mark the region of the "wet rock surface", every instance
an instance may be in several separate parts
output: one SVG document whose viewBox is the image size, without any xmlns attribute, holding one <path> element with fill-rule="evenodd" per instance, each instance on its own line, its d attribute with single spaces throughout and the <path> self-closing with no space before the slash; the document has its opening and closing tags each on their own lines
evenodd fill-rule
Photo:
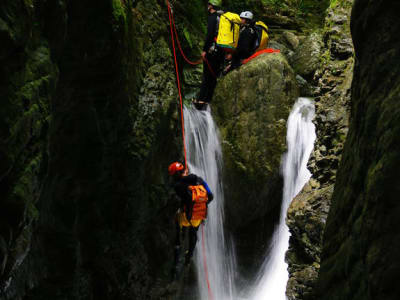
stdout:
<svg viewBox="0 0 400 300">
<path fill-rule="evenodd" d="M 348 122 L 350 107 L 350 95 L 354 60 L 352 55 L 342 56 L 337 56 L 333 45 L 343 39 L 350 40 L 350 16 L 352 1 L 339 1 L 328 9 L 322 38 L 323 44 L 320 51 L 318 68 L 314 72 L 313 77 L 303 84 L 311 88 L 307 90 L 301 89 L 302 93 L 309 92 L 314 98 L 316 109 L 316 116 L 314 121 L 316 125 L 317 137 L 314 150 L 310 158 L 308 167 L 312 174 L 312 178 L 302 191 L 293 201 L 288 210 L 287 223 L 291 233 L 290 246 L 286 256 L 289 267 L 289 280 L 287 288 L 287 295 L 289 299 L 312 299 L 319 273 L 324 229 L 329 208 L 334 185 L 336 181 L 336 176 L 348 130 Z M 333 27 L 338 35 L 331 35 Z"/>
<path fill-rule="evenodd" d="M 163 25 L 168 18 L 166 8 L 153 1 L 112 1 L 99 3 L 95 1 L 44 1 L 5 1 L 0 6 L 0 90 L 2 101 L 0 112 L 1 157 L 0 164 L 1 213 L 0 222 L 0 299 L 118 299 L 166 299 L 177 292 L 165 288 L 169 282 L 174 235 L 173 217 L 177 202 L 170 193 L 166 169 L 170 161 L 179 159 L 180 143 L 177 116 L 177 96 L 167 27 Z M 175 3 L 176 14 L 183 16 L 182 11 L 191 11 L 181 19 L 183 27 L 189 17 L 192 25 L 205 16 L 199 13 L 195 19 L 191 14 L 203 5 L 198 1 L 187 4 Z M 186 39 L 181 43 L 186 50 L 191 49 Z M 197 47 L 198 39 L 192 38 L 193 50 Z M 188 26 L 188 35 L 194 27 Z"/>
<path fill-rule="evenodd" d="M 273 222 L 275 218 L 268 217 L 264 220 L 265 216 L 272 213 L 279 216 L 279 210 L 281 199 L 282 182 L 279 173 L 281 157 L 285 150 L 286 122 L 292 106 L 299 95 L 294 73 L 282 54 L 264 54 L 238 69 L 233 71 L 219 81 L 212 104 L 212 110 L 220 129 L 224 159 L 224 181 L 227 225 L 230 230 L 236 231 L 239 236 L 235 239 L 240 245 L 245 244 L 250 249 L 257 249 L 263 257 L 260 248 L 264 250 L 267 244 L 265 239 L 258 245 L 259 241 L 257 235 L 265 237 L 265 230 L 260 230 L 259 234 L 254 231 L 254 223 L 258 223 L 258 228 L 273 228 Z M 246 252 L 247 257 L 253 257 L 253 254 Z M 242 243 L 242 238 L 248 239 L 247 243 Z"/>
<path fill-rule="evenodd" d="M 318 299 L 397 299 L 400 293 L 398 283 L 399 263 L 399 204 L 398 200 L 399 184 L 398 169 L 400 165 L 399 146 L 399 99 L 400 73 L 398 61 L 400 50 L 397 32 L 400 28 L 400 23 L 398 17 L 399 3 L 391 1 L 376 1 L 372 2 L 355 0 L 351 28 L 355 47 L 356 61 L 352 91 L 352 108 L 349 131 L 338 173 L 325 233 L 321 263 L 320 278 L 318 282 Z"/>
<path fill-rule="evenodd" d="M 175 299 L 178 294 L 188 298 L 188 291 L 182 291 L 183 282 L 170 284 L 174 228 L 172 219 L 177 203 L 170 192 L 166 169 L 169 161 L 182 159 L 176 86 L 165 3 L 156 0 L 68 1 L 6 1 L 0 4 L 0 181 L 0 299 Z M 317 142 L 308 166 L 314 177 L 289 207 L 287 222 L 292 234 L 287 258 L 290 275 L 287 292 L 289 299 L 312 299 L 319 273 L 319 299 L 397 299 L 396 275 L 398 271 L 397 189 L 398 149 L 398 71 L 398 4 L 393 1 L 356 1 L 353 20 L 357 59 L 351 127 L 343 160 L 342 155 L 347 133 L 353 65 L 353 52 L 348 19 L 353 0 L 333 1 L 324 15 L 330 1 L 230 1 L 223 2 L 234 12 L 253 7 L 257 17 L 270 27 L 270 47 L 280 49 L 282 54 L 264 55 L 221 80 L 211 109 L 221 127 L 224 151 L 228 226 L 235 233 L 241 265 L 256 266 L 263 260 L 274 223 L 278 220 L 282 186 L 279 170 L 280 158 L 285 149 L 286 120 L 296 96 L 313 96 L 316 104 Z M 182 46 L 192 60 L 198 59 L 205 27 L 204 3 L 197 1 L 172 1 Z M 202 70 L 181 64 L 179 56 L 186 99 L 192 98 L 198 88 Z M 335 181 L 332 210 L 328 219 L 322 258 L 322 237 Z"/>
</svg>

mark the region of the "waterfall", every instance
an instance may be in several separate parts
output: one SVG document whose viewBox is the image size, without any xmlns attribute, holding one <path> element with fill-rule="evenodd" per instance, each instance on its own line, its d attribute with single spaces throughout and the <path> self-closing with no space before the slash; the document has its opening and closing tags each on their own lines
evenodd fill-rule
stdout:
<svg viewBox="0 0 400 300">
<path fill-rule="evenodd" d="M 222 156 L 218 130 L 213 120 L 209 110 L 205 111 L 185 107 L 184 111 L 185 131 L 185 135 L 187 147 L 189 171 L 203 178 L 208 184 L 214 195 L 214 200 L 209 204 L 208 211 L 208 216 L 204 228 L 204 242 L 202 236 L 202 228 L 200 227 L 198 233 L 198 241 L 196 246 L 195 261 L 199 290 L 199 298 L 204 300 L 209 299 L 209 290 L 207 282 L 207 278 L 210 285 L 210 290 L 214 300 L 234 299 L 234 282 L 233 284 L 234 262 L 233 247 L 226 243 L 230 243 L 224 233 L 224 198 L 222 181 L 221 177 L 222 165 Z M 204 267 L 204 262 L 206 261 L 207 273 Z"/>
<path fill-rule="evenodd" d="M 284 186 L 282 203 L 279 224 L 274 232 L 268 255 L 265 260 L 257 279 L 256 284 L 251 293 L 250 299 L 257 300 L 265 299 L 282 300 L 286 299 L 285 291 L 288 278 L 287 264 L 285 262 L 285 254 L 288 248 L 290 233 L 285 221 L 287 210 L 292 200 L 301 190 L 311 177 L 311 173 L 307 170 L 307 163 L 314 146 L 314 142 L 316 138 L 315 127 L 311 120 L 314 118 L 315 110 L 314 105 L 312 101 L 306 98 L 299 98 L 295 104 L 289 117 L 287 124 L 287 151 L 284 155 L 282 161 L 282 172 L 284 179 Z"/>
<path fill-rule="evenodd" d="M 185 129 L 185 136 L 187 145 L 188 163 L 190 172 L 202 177 L 209 185 L 214 194 L 214 200 L 209 206 L 208 216 L 204 230 L 204 242 L 202 238 L 202 228 L 199 229 L 195 257 L 199 290 L 199 299 L 208 300 L 210 289 L 214 300 L 234 300 L 241 299 L 262 300 L 266 299 L 279 300 L 286 300 L 285 294 L 288 277 L 287 265 L 285 261 L 285 254 L 288 248 L 290 233 L 285 221 L 287 210 L 291 201 L 301 190 L 305 184 L 311 178 L 311 174 L 307 169 L 307 163 L 314 146 L 314 142 L 316 138 L 314 125 L 312 121 L 315 113 L 314 104 L 308 98 L 299 98 L 292 109 L 287 124 L 287 150 L 282 159 L 282 172 L 284 179 L 284 187 L 280 219 L 279 224 L 275 230 L 268 254 L 261 268 L 254 286 L 248 291 L 242 292 L 240 297 L 236 292 L 234 281 L 236 266 L 234 248 L 231 241 L 224 234 L 224 203 L 223 186 L 221 177 L 222 165 L 222 155 L 218 131 L 209 110 L 203 111 L 185 107 L 184 111 Z M 206 259 L 207 273 L 204 267 L 204 259 Z M 208 289 L 207 276 L 210 287 Z"/>
</svg>

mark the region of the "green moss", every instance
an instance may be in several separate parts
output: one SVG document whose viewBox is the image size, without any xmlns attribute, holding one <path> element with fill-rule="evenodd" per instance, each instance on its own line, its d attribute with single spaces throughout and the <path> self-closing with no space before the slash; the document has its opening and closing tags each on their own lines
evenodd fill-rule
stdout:
<svg viewBox="0 0 400 300">
<path fill-rule="evenodd" d="M 115 31 L 119 30 L 120 28 L 124 28 L 126 33 L 128 30 L 126 7 L 122 2 L 122 0 L 112 0 L 112 10 L 114 21 L 115 22 L 113 26 Z"/>
<path fill-rule="evenodd" d="M 193 47 L 192 38 L 191 40 L 190 34 L 186 28 L 184 28 L 183 32 L 186 39 L 186 40 L 191 48 Z"/>
<path fill-rule="evenodd" d="M 122 3 L 121 4 L 121 0 L 112 0 L 113 15 L 116 21 L 126 21 L 126 14 L 125 9 Z"/>
</svg>

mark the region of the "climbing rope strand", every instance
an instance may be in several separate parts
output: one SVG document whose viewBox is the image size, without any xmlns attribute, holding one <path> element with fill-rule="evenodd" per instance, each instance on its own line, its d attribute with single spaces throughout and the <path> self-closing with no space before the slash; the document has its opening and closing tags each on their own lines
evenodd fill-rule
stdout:
<svg viewBox="0 0 400 300">
<path fill-rule="evenodd" d="M 172 17 L 172 13 L 169 2 L 167 1 L 168 10 L 170 26 L 171 37 L 173 49 L 174 58 L 176 75 L 177 80 L 178 90 L 180 101 L 181 122 L 182 132 L 183 146 L 184 154 L 185 166 L 185 170 L 189 169 L 188 168 L 187 163 L 187 154 L 186 147 L 185 132 L 184 123 L 183 106 L 183 102 L 181 90 L 181 85 L 180 81 L 179 72 L 176 54 L 175 41 L 173 32 Z"/>
<path fill-rule="evenodd" d="M 177 42 L 178 38 L 176 30 L 173 20 L 173 16 L 169 1 L 167 0 L 166 1 L 168 8 L 171 36 L 174 58 L 178 89 L 180 101 L 181 119 L 182 134 L 185 162 L 185 169 L 187 169 L 187 156 L 184 125 L 183 104 L 181 89 L 181 85 L 179 76 L 179 72 L 176 54 L 175 41 L 173 32 L 175 31 Z M 202 228 L 202 239 L 203 259 L 203 263 L 206 280 L 207 283 L 209 300 L 214 300 L 212 293 L 208 276 L 208 270 L 207 266 L 205 246 L 204 241 L 205 241 L 204 236 L 204 222 Z M 207 60 L 205 60 L 212 73 L 214 74 L 212 69 Z M 183 52 L 180 47 L 178 41 L 178 45 L 181 51 L 182 56 L 184 56 Z M 173 30 L 173 26 L 175 29 Z"/>
<path fill-rule="evenodd" d="M 182 56 L 187 63 L 193 65 L 197 65 L 201 63 L 202 61 L 201 59 L 195 62 L 190 61 L 186 56 L 183 51 L 178 35 L 175 23 L 174 18 L 172 11 L 171 10 L 172 21 L 175 35 L 178 47 Z M 168 5 L 170 5 L 168 1 L 167 0 Z M 170 8 L 169 8 L 170 10 L 172 9 Z"/>
<path fill-rule="evenodd" d="M 190 61 L 184 53 L 182 48 L 180 42 L 176 27 L 174 19 L 174 17 L 170 4 L 168 0 L 166 0 L 168 7 L 169 12 L 171 16 L 173 26 L 176 39 L 178 47 L 182 56 L 187 63 L 193 65 L 197 65 L 201 63 L 202 62 L 202 58 L 198 61 L 194 62 Z M 217 78 L 217 77 L 207 58 L 204 58 L 204 62 L 205 61 L 208 68 L 213 77 Z"/>
<path fill-rule="evenodd" d="M 203 265 L 206 279 L 208 290 L 208 294 L 209 300 L 213 300 L 214 299 L 213 296 L 211 289 L 209 280 L 208 275 L 208 271 L 206 257 L 205 245 L 204 230 L 204 223 L 201 225 L 202 229 L 202 243 L 203 261 Z"/>
</svg>

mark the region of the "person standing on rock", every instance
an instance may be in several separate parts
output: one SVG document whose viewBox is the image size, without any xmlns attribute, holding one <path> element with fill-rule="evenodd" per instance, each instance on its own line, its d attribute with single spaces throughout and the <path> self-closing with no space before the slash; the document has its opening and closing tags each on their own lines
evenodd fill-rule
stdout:
<svg viewBox="0 0 400 300">
<path fill-rule="evenodd" d="M 202 108 L 211 101 L 217 82 L 217 78 L 220 73 L 222 65 L 224 61 L 224 52 L 221 48 L 217 46 L 215 40 L 219 22 L 219 17 L 222 13 L 219 11 L 221 4 L 221 0 L 209 0 L 207 6 L 208 12 L 207 33 L 202 53 L 201 55 L 203 60 L 203 74 L 202 81 L 198 98 L 193 100 L 194 104 L 199 108 Z"/>
<path fill-rule="evenodd" d="M 241 22 L 241 26 L 238 43 L 237 47 L 235 51 L 232 55 L 228 55 L 227 59 L 231 59 L 231 63 L 228 66 L 224 71 L 224 75 L 225 74 L 241 66 L 243 60 L 251 56 L 254 52 L 257 39 L 257 33 L 255 28 L 255 24 L 253 20 L 253 13 L 249 11 L 245 11 L 240 14 Z"/>
<path fill-rule="evenodd" d="M 174 183 L 174 189 L 181 201 L 180 206 L 176 214 L 176 235 L 174 257 L 174 278 L 178 275 L 182 241 L 188 230 L 189 240 L 189 246 L 185 256 L 185 266 L 189 266 L 197 241 L 197 231 L 200 225 L 207 217 L 207 207 L 214 197 L 206 182 L 200 177 L 194 174 L 188 174 L 188 172 L 180 162 L 175 162 L 169 165 L 168 172 L 170 176 L 172 176 Z"/>
</svg>

